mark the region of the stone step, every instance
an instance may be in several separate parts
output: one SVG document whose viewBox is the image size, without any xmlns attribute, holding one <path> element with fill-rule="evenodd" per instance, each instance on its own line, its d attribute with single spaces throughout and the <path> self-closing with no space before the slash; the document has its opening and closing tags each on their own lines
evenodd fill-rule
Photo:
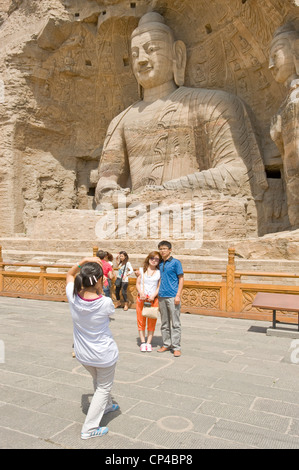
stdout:
<svg viewBox="0 0 299 470">
<path fill-rule="evenodd" d="M 69 252 L 35 251 L 16 250 L 2 249 L 2 254 L 4 261 L 9 262 L 41 263 L 72 264 L 85 257 L 92 256 L 92 250 L 88 251 Z M 280 259 L 276 260 L 263 259 L 259 260 L 248 260 L 240 258 L 236 256 L 235 259 L 236 269 L 240 271 L 276 272 L 299 274 L 299 261 L 295 260 L 284 260 Z M 173 252 L 174 256 L 180 259 L 185 269 L 198 271 L 199 270 L 225 270 L 228 260 L 227 254 L 220 257 L 205 256 L 197 255 L 183 255 Z M 138 267 L 142 265 L 146 255 L 142 253 L 129 253 L 130 260 L 134 268 Z M 113 253 L 115 259 L 117 253 Z"/>
<path fill-rule="evenodd" d="M 235 247 L 235 262 L 237 270 L 246 271 L 290 273 L 294 274 L 299 273 L 299 230 L 291 232 L 284 232 L 253 239 L 241 240 L 204 240 L 202 244 L 189 240 L 171 240 L 173 248 L 171 254 L 181 260 L 185 270 L 195 270 L 224 271 L 228 262 L 228 251 L 229 247 Z M 142 265 L 145 258 L 151 251 L 156 250 L 160 240 L 143 240 L 121 239 L 101 240 L 35 239 L 20 235 L 12 238 L 0 238 L 3 259 L 8 262 L 45 263 L 71 264 L 86 256 L 92 256 L 94 246 L 108 251 L 115 257 L 119 251 L 124 250 L 128 253 L 132 264 L 135 269 Z"/>
<path fill-rule="evenodd" d="M 80 239 L 82 240 L 68 239 L 40 239 L 21 237 L 16 237 L 12 238 L 0 238 L 0 244 L 3 250 L 14 251 L 12 250 L 27 252 L 56 252 L 91 253 L 95 246 L 113 253 L 117 253 L 122 250 L 132 253 L 140 253 L 146 255 L 151 251 L 156 250 L 161 239 L 132 239 L 90 240 Z M 227 251 L 231 244 L 231 240 L 209 240 L 202 243 L 197 241 L 187 240 L 173 240 L 166 238 L 172 243 L 173 253 L 184 255 L 208 256 L 227 257 Z"/>
</svg>

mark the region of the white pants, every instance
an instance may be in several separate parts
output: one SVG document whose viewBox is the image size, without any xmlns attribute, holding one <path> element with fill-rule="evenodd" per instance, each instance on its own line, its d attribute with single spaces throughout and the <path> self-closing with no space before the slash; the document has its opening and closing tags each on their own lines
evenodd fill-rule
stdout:
<svg viewBox="0 0 299 470">
<path fill-rule="evenodd" d="M 113 383 L 116 364 L 106 368 L 100 368 L 89 366 L 83 365 L 91 375 L 93 379 L 94 389 L 94 394 L 84 423 L 81 432 L 86 433 L 93 429 L 98 428 L 103 415 L 105 410 L 112 406 L 112 401 L 110 393 Z"/>
</svg>

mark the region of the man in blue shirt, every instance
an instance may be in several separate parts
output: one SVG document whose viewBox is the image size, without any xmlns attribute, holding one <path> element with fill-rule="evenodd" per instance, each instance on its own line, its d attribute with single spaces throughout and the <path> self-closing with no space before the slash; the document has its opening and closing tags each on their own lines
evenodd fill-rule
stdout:
<svg viewBox="0 0 299 470">
<path fill-rule="evenodd" d="M 161 241 L 158 246 L 159 251 L 162 257 L 162 261 L 160 263 L 161 282 L 159 292 L 159 305 L 161 317 L 161 331 L 163 343 L 162 347 L 157 351 L 161 353 L 169 350 L 172 346 L 174 357 L 179 357 L 181 354 L 181 347 L 180 343 L 181 339 L 181 325 L 180 318 L 181 296 L 184 281 L 183 276 L 183 270 L 181 262 L 171 256 L 171 252 L 172 246 L 170 242 L 166 241 Z"/>
</svg>

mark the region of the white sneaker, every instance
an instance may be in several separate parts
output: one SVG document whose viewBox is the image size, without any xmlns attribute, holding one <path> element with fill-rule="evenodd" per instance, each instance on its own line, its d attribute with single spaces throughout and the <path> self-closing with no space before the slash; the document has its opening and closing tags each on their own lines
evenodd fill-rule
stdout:
<svg viewBox="0 0 299 470">
<path fill-rule="evenodd" d="M 119 409 L 119 405 L 117 404 L 112 404 L 110 407 L 105 409 L 104 414 L 108 414 L 106 413 L 117 411 Z"/>
<path fill-rule="evenodd" d="M 146 343 L 142 343 L 140 347 L 140 351 L 142 352 L 146 352 L 147 350 L 147 344 Z"/>
<path fill-rule="evenodd" d="M 147 343 L 146 346 L 147 353 L 148 352 L 152 352 L 152 348 L 151 344 Z"/>
<path fill-rule="evenodd" d="M 108 433 L 108 427 L 100 427 L 86 433 L 82 433 L 81 431 L 81 439 L 88 439 L 102 436 Z"/>
</svg>

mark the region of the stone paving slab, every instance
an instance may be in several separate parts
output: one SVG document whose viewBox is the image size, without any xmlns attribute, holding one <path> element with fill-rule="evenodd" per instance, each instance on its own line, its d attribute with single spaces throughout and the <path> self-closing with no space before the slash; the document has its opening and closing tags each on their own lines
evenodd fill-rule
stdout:
<svg viewBox="0 0 299 470">
<path fill-rule="evenodd" d="M 68 304 L 64 303 L 7 298 L 0 299 L 0 345 L 4 346 L 5 355 L 0 365 L 0 449 L 119 449 L 152 451 L 183 449 L 299 449 L 299 356 L 297 340 L 281 336 L 270 336 L 266 334 L 269 323 L 255 321 L 182 314 L 182 356 L 175 359 L 170 351 L 159 355 L 156 351 L 161 344 L 160 323 L 158 319 L 152 353 L 140 353 L 135 311 L 118 309 L 110 325 L 120 352 L 112 394 L 114 401 L 120 405 L 120 411 L 104 416 L 101 424 L 109 426 L 109 433 L 105 437 L 84 441 L 80 437 L 80 431 L 93 393 L 92 380 L 84 368 L 72 356 L 72 325 Z"/>
</svg>

